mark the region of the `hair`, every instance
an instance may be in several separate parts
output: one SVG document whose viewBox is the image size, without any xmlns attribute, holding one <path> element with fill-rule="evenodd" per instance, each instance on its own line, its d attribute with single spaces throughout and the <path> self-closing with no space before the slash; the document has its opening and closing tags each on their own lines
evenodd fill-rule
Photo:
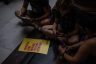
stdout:
<svg viewBox="0 0 96 64">
<path fill-rule="evenodd" d="M 62 11 L 61 13 L 65 10 L 70 9 L 71 8 L 70 3 L 71 5 L 71 0 L 57 0 L 57 1 L 54 7 L 52 8 L 58 10 L 59 12 Z"/>
<path fill-rule="evenodd" d="M 84 29 L 88 28 L 87 29 L 92 32 L 96 32 L 96 15 L 89 14 L 85 16 L 81 16 L 80 18 L 82 19 L 79 21 L 79 23 Z"/>
<path fill-rule="evenodd" d="M 77 22 L 75 20 L 74 15 L 72 11 L 71 11 L 65 15 L 61 18 L 59 22 L 61 21 L 61 27 L 64 33 L 69 34 L 67 33 L 71 32 L 75 30 L 75 28 Z"/>
<path fill-rule="evenodd" d="M 55 16 L 56 18 L 59 18 L 58 22 L 60 22 L 61 27 L 62 31 L 67 34 L 68 32 L 70 32 L 74 30 L 75 22 L 73 21 L 73 15 L 72 12 L 70 10 L 71 10 L 71 7 L 73 7 L 71 6 L 71 0 L 57 0 L 56 4 L 55 5 L 52 11 L 53 14 L 53 17 Z M 67 10 L 69 10 L 68 13 L 65 13 L 64 15 L 63 12 L 67 11 Z M 63 15 L 62 14 L 63 14 Z"/>
</svg>

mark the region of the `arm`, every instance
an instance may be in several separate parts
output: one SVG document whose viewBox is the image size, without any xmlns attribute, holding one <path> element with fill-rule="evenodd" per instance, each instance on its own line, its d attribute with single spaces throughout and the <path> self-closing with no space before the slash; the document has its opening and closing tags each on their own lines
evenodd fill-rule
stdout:
<svg viewBox="0 0 96 64">
<path fill-rule="evenodd" d="M 90 47 L 91 49 L 90 45 L 86 44 L 89 42 L 85 42 L 82 46 L 80 46 L 79 50 L 77 52 L 74 56 L 69 55 L 66 53 L 64 54 L 64 58 L 69 62 L 75 64 L 76 64 L 85 59 L 86 59 L 89 54 L 91 50 Z"/>
<path fill-rule="evenodd" d="M 59 7 L 61 15 L 62 16 L 63 16 L 70 12 L 70 11 L 72 7 L 71 0 L 61 0 Z"/>
<path fill-rule="evenodd" d="M 28 0 L 24 0 L 23 3 L 22 8 L 23 8 L 27 9 L 29 2 Z"/>
<path fill-rule="evenodd" d="M 82 42 L 79 42 L 75 44 L 68 46 L 67 45 L 67 50 L 69 50 L 73 48 L 77 48 L 84 44 L 84 41 L 80 41 Z"/>
<path fill-rule="evenodd" d="M 55 20 L 53 24 L 53 32 L 56 36 L 57 28 L 57 22 L 56 24 L 57 20 L 55 17 Z"/>
<path fill-rule="evenodd" d="M 28 0 L 23 0 L 23 4 L 20 11 L 20 15 L 24 15 L 26 13 L 29 2 Z"/>
<path fill-rule="evenodd" d="M 51 10 L 50 6 L 42 8 L 44 9 L 44 13 L 46 13 L 44 15 L 38 18 L 33 19 L 36 20 L 36 21 L 44 19 L 50 16 L 51 14 Z"/>
</svg>

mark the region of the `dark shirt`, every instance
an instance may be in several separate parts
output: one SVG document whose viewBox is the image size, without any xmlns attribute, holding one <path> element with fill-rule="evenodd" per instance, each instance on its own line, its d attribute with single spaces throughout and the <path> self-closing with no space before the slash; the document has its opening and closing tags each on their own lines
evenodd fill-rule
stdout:
<svg viewBox="0 0 96 64">
<path fill-rule="evenodd" d="M 49 4 L 49 0 L 29 0 L 33 13 L 34 12 L 40 15 L 41 13 L 41 15 L 44 14 L 44 7 L 48 7 L 46 8 L 50 7 Z"/>
<path fill-rule="evenodd" d="M 60 26 L 61 31 L 67 34 L 69 32 L 73 31 L 75 26 L 74 16 L 73 11 L 72 11 L 68 13 L 63 16 L 61 14 L 59 10 L 55 9 L 53 11 L 53 17 L 58 19 L 57 23 L 61 25 Z"/>
<path fill-rule="evenodd" d="M 72 30 L 74 30 L 75 24 L 78 23 L 84 27 L 87 27 L 90 28 L 91 30 L 92 28 L 95 29 L 95 25 L 96 25 L 96 14 L 92 14 L 85 11 L 83 11 L 73 5 L 72 5 L 72 9 L 70 9 L 70 11 L 66 14 L 67 15 L 61 16 L 62 13 L 60 13 L 60 9 L 58 9 L 58 7 L 57 8 L 56 7 L 52 10 L 55 11 L 54 14 L 53 14 L 55 18 L 58 18 L 59 19 L 58 22 L 60 24 L 61 28 L 64 33 L 68 33 L 68 32 L 71 32 Z M 87 1 L 87 0 L 74 0 L 74 1 L 87 2 L 87 3 L 90 3 L 90 2 L 96 2 L 96 1 L 92 0 L 91 1 L 89 0 Z M 93 27 L 90 27 L 90 26 L 93 26 Z M 54 10 L 54 9 L 56 9 Z M 89 24 L 91 24 L 89 25 Z M 85 25 L 87 25 L 85 26 Z M 94 25 L 94 26 L 93 25 Z M 88 26 L 89 26 L 89 27 Z"/>
<path fill-rule="evenodd" d="M 83 6 L 92 8 L 96 8 L 96 0 L 71 0 L 74 1 L 75 4 Z"/>
</svg>

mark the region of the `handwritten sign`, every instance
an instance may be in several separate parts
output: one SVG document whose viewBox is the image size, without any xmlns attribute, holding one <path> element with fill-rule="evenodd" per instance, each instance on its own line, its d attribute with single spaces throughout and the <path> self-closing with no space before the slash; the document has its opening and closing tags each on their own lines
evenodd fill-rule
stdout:
<svg viewBox="0 0 96 64">
<path fill-rule="evenodd" d="M 33 52 L 38 53 L 47 54 L 48 52 L 49 47 L 50 43 L 50 41 L 48 40 L 38 39 L 24 38 L 24 39 L 21 44 L 19 48 L 19 51 L 28 52 Z"/>
</svg>

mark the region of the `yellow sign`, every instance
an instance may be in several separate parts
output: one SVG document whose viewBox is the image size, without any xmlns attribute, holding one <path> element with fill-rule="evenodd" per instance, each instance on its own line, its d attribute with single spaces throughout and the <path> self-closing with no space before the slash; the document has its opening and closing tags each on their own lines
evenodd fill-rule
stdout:
<svg viewBox="0 0 96 64">
<path fill-rule="evenodd" d="M 24 39 L 21 44 L 19 48 L 19 51 L 28 52 L 33 52 L 38 53 L 47 54 L 48 52 L 49 47 L 50 43 L 50 41 L 48 40 L 38 39 L 24 38 Z"/>
</svg>

